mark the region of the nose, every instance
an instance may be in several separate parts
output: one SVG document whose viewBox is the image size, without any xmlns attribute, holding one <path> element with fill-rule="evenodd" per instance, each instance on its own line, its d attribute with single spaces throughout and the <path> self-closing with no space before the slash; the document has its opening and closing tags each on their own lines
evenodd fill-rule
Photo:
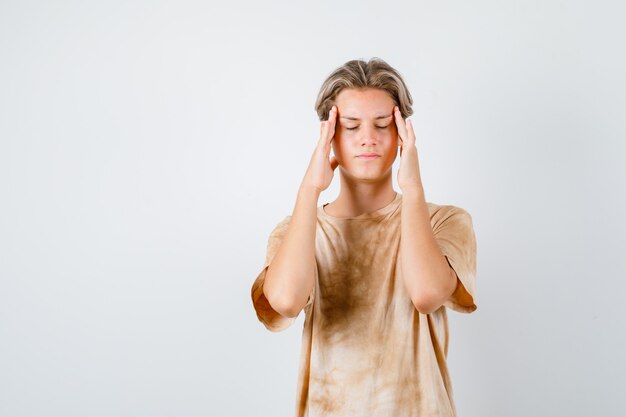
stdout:
<svg viewBox="0 0 626 417">
<path fill-rule="evenodd" d="M 362 136 L 360 142 L 361 142 L 361 146 L 376 145 L 378 141 L 377 133 L 374 127 L 364 127 L 362 130 Z"/>
</svg>

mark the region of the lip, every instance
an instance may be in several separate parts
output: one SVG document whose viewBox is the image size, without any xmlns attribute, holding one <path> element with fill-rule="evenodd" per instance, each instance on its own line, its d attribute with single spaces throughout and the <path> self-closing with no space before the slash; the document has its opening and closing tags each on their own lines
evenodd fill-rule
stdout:
<svg viewBox="0 0 626 417">
<path fill-rule="evenodd" d="M 380 155 L 373 153 L 367 153 L 358 155 L 357 156 L 359 159 L 370 160 L 378 158 Z"/>
</svg>

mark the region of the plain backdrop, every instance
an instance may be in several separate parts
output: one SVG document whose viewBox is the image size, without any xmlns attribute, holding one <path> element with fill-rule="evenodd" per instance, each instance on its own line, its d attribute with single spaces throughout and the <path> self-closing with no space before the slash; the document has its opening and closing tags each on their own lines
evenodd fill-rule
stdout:
<svg viewBox="0 0 626 417">
<path fill-rule="evenodd" d="M 298 187 L 320 133 L 314 102 L 323 79 L 349 59 L 382 58 L 401 72 L 413 94 L 418 152 L 427 201 L 461 206 L 472 214 L 478 245 L 477 310 L 469 316 L 450 311 L 450 348 L 448 358 L 459 417 L 623 416 L 626 379 L 625 291 L 626 63 L 624 51 L 626 5 L 619 1 L 437 1 L 377 2 L 355 1 L 276 2 L 234 1 L 1 1 L 0 8 L 0 417 L 97 416 L 293 416 L 303 312 L 292 328 L 272 334 L 256 318 L 249 291 L 263 263 L 268 234 L 279 221 L 292 212 Z M 333 200 L 338 192 L 338 172 L 331 187 L 321 195 L 319 205 Z"/>
</svg>

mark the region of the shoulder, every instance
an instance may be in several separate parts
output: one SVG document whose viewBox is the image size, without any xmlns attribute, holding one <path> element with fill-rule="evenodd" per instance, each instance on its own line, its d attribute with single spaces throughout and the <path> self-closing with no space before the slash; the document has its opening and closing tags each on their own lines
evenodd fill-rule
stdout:
<svg viewBox="0 0 626 417">
<path fill-rule="evenodd" d="M 467 210 L 459 206 L 454 205 L 450 204 L 440 204 L 431 202 L 427 202 L 432 223 L 440 223 L 452 217 L 457 218 L 464 218 L 470 221 L 472 220 L 471 215 Z"/>
<path fill-rule="evenodd" d="M 288 215 L 283 218 L 277 223 L 276 223 L 271 232 L 271 235 L 274 236 L 282 234 L 285 232 L 288 226 L 292 216 Z"/>
<path fill-rule="evenodd" d="M 449 204 L 441 204 L 427 201 L 427 205 L 432 213 L 436 212 L 449 213 L 458 213 L 469 214 L 469 212 L 463 208 L 455 205 Z"/>
<path fill-rule="evenodd" d="M 276 227 L 283 227 L 289 224 L 290 221 L 292 216 L 291 215 L 287 215 L 281 220 L 277 223 Z"/>
</svg>

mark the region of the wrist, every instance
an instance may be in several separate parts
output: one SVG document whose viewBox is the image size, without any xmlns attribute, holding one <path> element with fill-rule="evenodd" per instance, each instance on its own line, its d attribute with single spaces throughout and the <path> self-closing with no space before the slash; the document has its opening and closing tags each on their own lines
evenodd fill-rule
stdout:
<svg viewBox="0 0 626 417">
<path fill-rule="evenodd" d="M 403 197 L 405 196 L 409 198 L 424 198 L 425 194 L 424 190 L 422 186 L 418 184 L 419 185 L 413 185 L 409 187 L 405 187 L 407 186 L 401 188 Z"/>
<path fill-rule="evenodd" d="M 300 185 L 298 192 L 299 195 L 304 195 L 308 196 L 312 195 L 316 197 L 316 199 L 320 195 L 322 190 L 314 186 L 310 185 Z"/>
</svg>

